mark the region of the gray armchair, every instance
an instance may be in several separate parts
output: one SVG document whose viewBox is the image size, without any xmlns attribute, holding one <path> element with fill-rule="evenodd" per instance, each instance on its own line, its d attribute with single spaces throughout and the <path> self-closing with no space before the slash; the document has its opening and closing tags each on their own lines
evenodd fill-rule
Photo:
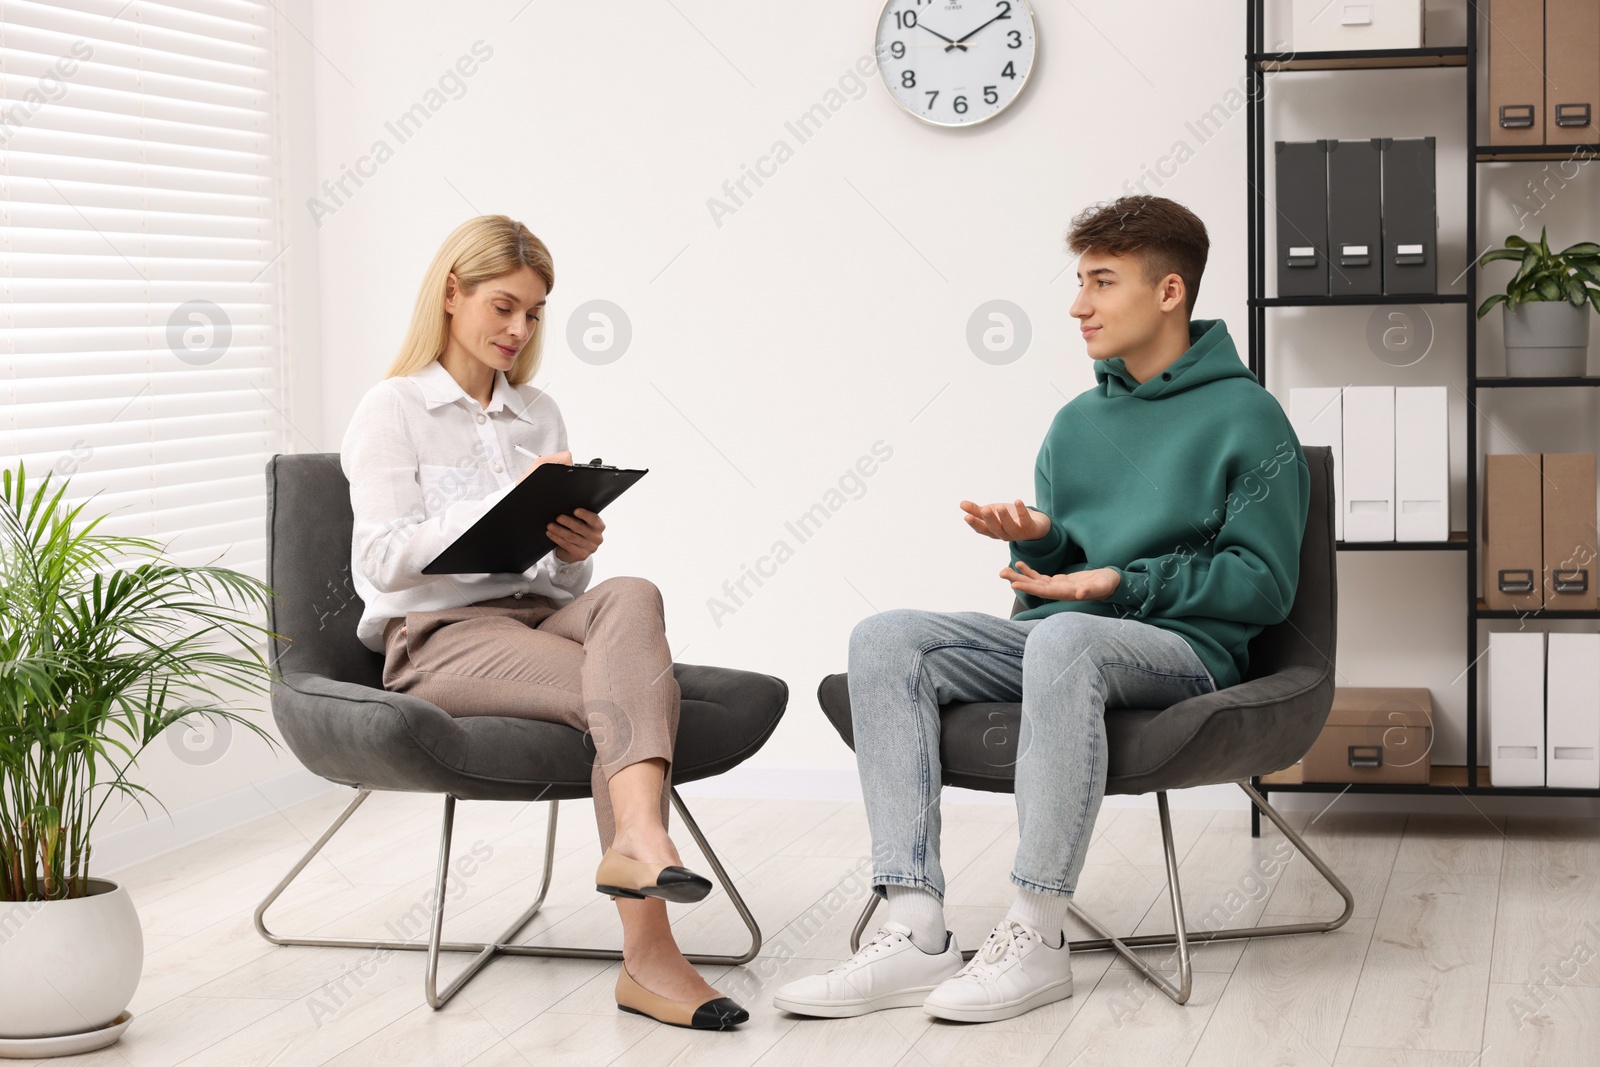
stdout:
<svg viewBox="0 0 1600 1067">
<path fill-rule="evenodd" d="M 564 724 L 494 716 L 453 717 L 428 701 L 382 688 L 383 656 L 364 647 L 355 635 L 362 607 L 349 574 L 353 523 L 348 484 L 335 452 L 274 456 L 267 465 L 267 583 L 276 594 L 269 608 L 269 628 L 287 640 L 273 640 L 272 712 L 286 745 L 309 770 L 330 781 L 357 788 L 357 795 L 255 910 L 256 930 L 274 944 L 428 951 L 424 993 L 431 1007 L 440 1008 L 490 960 L 501 954 L 620 960 L 617 950 L 514 944 L 513 940 L 540 910 L 551 882 L 559 800 L 589 797 L 594 751 L 585 734 Z M 443 819 L 428 942 L 277 935 L 266 926 L 266 911 L 374 790 L 443 794 Z M 496 939 L 485 943 L 446 942 L 441 939 L 454 810 L 457 799 L 549 802 L 543 876 L 538 896 Z M 776 727 L 787 705 L 787 684 L 775 677 L 719 667 L 674 664 L 682 699 L 672 778 L 679 784 L 723 773 L 758 751 Z M 674 787 L 671 801 L 749 930 L 751 946 L 739 956 L 685 953 L 692 963 L 739 965 L 756 957 L 762 940 L 756 922 Z M 442 992 L 438 987 L 438 959 L 441 952 L 468 952 L 475 956 Z"/>
<path fill-rule="evenodd" d="M 1308 752 L 1327 719 L 1333 703 L 1337 599 L 1331 448 L 1304 447 L 1311 474 L 1311 493 L 1294 605 L 1285 621 L 1262 630 L 1251 643 L 1247 676 L 1237 685 L 1160 708 L 1107 710 L 1108 760 L 1107 795 L 1156 793 L 1175 933 L 1119 938 L 1074 904 L 1070 911 L 1099 938 L 1071 942 L 1074 950 L 1115 950 L 1177 1003 L 1186 1003 L 1192 986 L 1188 943 L 1327 931 L 1341 927 L 1353 914 L 1355 900 L 1348 889 L 1253 787 L 1248 779 L 1288 767 Z M 1253 803 L 1256 816 L 1265 815 L 1345 900 L 1344 911 L 1332 921 L 1226 930 L 1186 930 L 1167 797 L 1168 790 L 1229 782 L 1236 782 Z M 994 792 L 1011 792 L 1022 708 L 1017 703 L 974 703 L 943 706 L 940 744 L 944 784 Z M 853 728 L 846 673 L 824 678 L 817 697 L 830 721 L 853 750 Z M 1178 964 L 1175 982 L 1153 970 L 1132 948 L 1175 945 Z M 851 947 L 854 952 L 880 898 L 873 893 L 852 934 Z"/>
</svg>

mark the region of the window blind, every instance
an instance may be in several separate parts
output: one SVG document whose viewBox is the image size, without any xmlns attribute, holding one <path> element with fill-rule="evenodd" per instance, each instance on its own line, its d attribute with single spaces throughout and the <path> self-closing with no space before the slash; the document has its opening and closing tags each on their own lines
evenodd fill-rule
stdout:
<svg viewBox="0 0 1600 1067">
<path fill-rule="evenodd" d="M 283 365 L 278 348 L 280 239 L 275 198 L 271 6 L 251 0 L 0 0 L 0 209 L 4 210 L 1 261 L 5 465 L 25 464 L 33 485 L 50 469 L 72 478 L 66 501 L 93 499 L 84 517 L 105 515 L 96 532 L 150 537 L 165 545 L 171 561 L 189 566 L 212 562 L 264 579 L 265 461 L 288 446 Z"/>
</svg>

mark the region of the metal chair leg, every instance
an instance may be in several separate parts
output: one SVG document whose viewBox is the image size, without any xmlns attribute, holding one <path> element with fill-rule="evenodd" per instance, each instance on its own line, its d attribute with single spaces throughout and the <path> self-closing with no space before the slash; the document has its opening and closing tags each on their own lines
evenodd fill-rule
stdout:
<svg viewBox="0 0 1600 1067">
<path fill-rule="evenodd" d="M 1115 950 L 1177 1004 L 1187 1003 L 1192 989 L 1192 966 L 1189 954 L 1189 944 L 1332 931 L 1344 925 L 1353 914 L 1355 903 L 1351 892 L 1326 864 L 1247 781 L 1237 783 L 1251 799 L 1255 812 L 1266 815 L 1298 852 L 1305 857 L 1345 902 L 1341 915 L 1329 921 L 1261 926 L 1235 930 L 1188 930 L 1184 917 L 1177 864 L 1166 792 L 1156 793 L 1174 923 L 1174 933 L 1118 938 L 1074 903 L 1069 903 L 1070 912 L 1096 934 L 1096 938 L 1071 941 L 1069 946 L 1076 951 Z M 1174 946 L 1178 967 L 1172 978 L 1158 972 L 1132 949 Z M 859 949 L 862 936 L 880 900 L 876 893 L 869 893 L 864 910 L 853 929 L 850 944 L 852 954 Z M 963 958 L 970 960 L 977 950 L 963 950 Z"/>
<path fill-rule="evenodd" d="M 272 905 L 372 792 L 363 788 L 255 910 L 254 921 L 258 933 L 272 944 L 379 949 L 428 952 L 424 983 L 427 1002 L 435 1009 L 441 1008 L 492 959 L 500 955 L 552 956 L 563 958 L 621 960 L 620 950 L 516 944 L 510 943 L 539 912 L 551 885 L 559 803 L 551 800 L 541 884 L 536 900 L 491 942 L 444 942 L 442 934 L 452 831 L 456 797 L 445 795 L 429 937 L 426 942 L 391 940 L 276 935 L 265 924 L 265 912 Z M 698 964 L 741 965 L 756 957 L 762 942 L 760 930 L 753 916 L 675 788 L 670 794 L 674 805 L 751 935 L 751 946 L 741 955 L 685 953 L 687 961 Z M 438 963 L 441 952 L 469 952 L 475 955 L 442 991 L 438 988 Z"/>
</svg>

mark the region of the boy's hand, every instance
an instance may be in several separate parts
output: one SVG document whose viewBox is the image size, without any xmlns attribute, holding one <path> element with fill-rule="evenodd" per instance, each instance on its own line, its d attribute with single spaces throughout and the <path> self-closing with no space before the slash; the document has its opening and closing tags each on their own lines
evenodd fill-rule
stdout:
<svg viewBox="0 0 1600 1067">
<path fill-rule="evenodd" d="M 1000 572 L 1000 576 L 1009 582 L 1014 590 L 1046 599 L 1061 600 L 1105 600 L 1120 586 L 1120 573 L 1114 568 L 1100 568 L 1055 575 L 1041 575 L 1026 564 L 1019 561 L 1014 567 L 1008 566 Z"/>
<path fill-rule="evenodd" d="M 1004 541 L 1031 541 L 1044 537 L 1051 530 L 1051 520 L 1047 515 L 1027 508 L 1020 498 L 1013 503 L 981 506 L 966 500 L 960 502 L 966 523 L 981 535 Z"/>
</svg>

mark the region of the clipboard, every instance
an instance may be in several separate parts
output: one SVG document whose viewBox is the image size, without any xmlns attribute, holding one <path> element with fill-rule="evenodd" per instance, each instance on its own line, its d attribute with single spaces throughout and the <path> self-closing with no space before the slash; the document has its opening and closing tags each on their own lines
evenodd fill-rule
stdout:
<svg viewBox="0 0 1600 1067">
<path fill-rule="evenodd" d="M 591 464 L 571 465 L 544 463 L 516 485 L 514 489 L 422 569 L 422 574 L 493 573 L 522 573 L 556 547 L 544 530 L 559 516 L 581 508 L 599 513 L 649 471 Z"/>
</svg>

